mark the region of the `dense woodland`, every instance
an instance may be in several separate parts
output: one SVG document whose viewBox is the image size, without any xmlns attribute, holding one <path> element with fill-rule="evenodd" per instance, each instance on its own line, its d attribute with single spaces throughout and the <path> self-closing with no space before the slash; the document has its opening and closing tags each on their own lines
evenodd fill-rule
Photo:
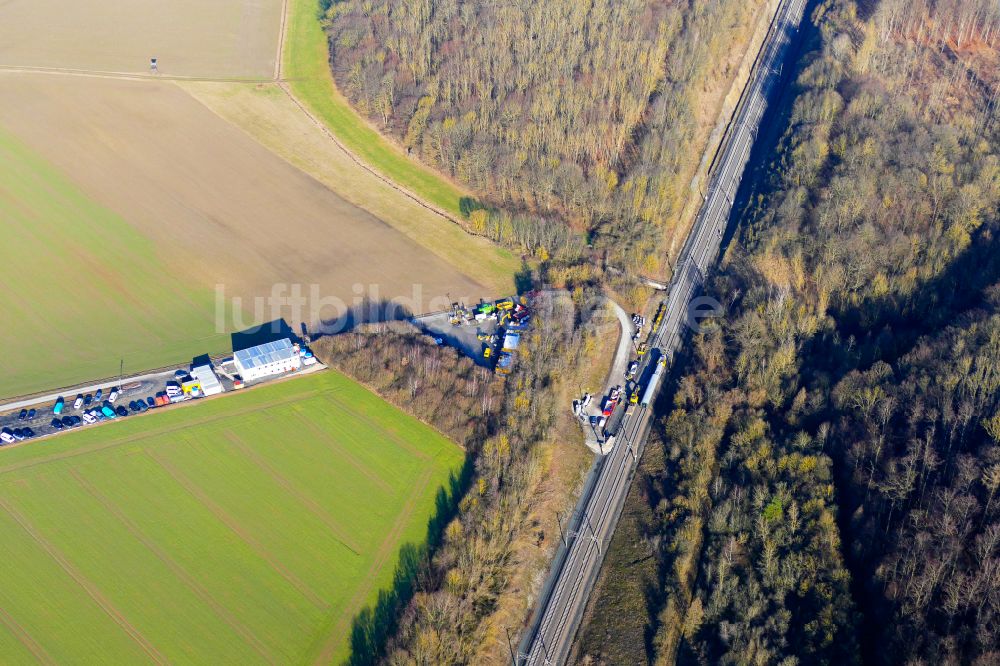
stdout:
<svg viewBox="0 0 1000 666">
<path fill-rule="evenodd" d="M 588 240 L 615 265 L 652 273 L 664 270 L 667 251 L 679 227 L 690 184 L 718 109 L 712 90 L 729 86 L 765 0 L 512 0 L 501 2 L 442 0 L 343 0 L 330 4 L 328 21 L 334 71 L 338 83 L 359 109 L 421 159 L 472 188 L 486 207 L 470 211 L 470 227 L 504 244 L 569 263 L 582 260 Z"/>
<path fill-rule="evenodd" d="M 886 0 L 858 6 L 847 0 L 826 0 L 811 15 L 817 28 L 780 121 L 788 126 L 772 159 L 761 167 L 743 218 L 744 228 L 710 287 L 729 314 L 696 338 L 661 432 L 664 442 L 664 469 L 642 479 L 650 510 L 641 537 L 655 546 L 663 587 L 646 593 L 656 603 L 645 657 L 660 663 L 997 663 L 1000 659 L 1000 254 L 996 241 L 1000 226 L 1000 7 L 995 2 Z"/>
<path fill-rule="evenodd" d="M 812 37 L 780 114 L 777 146 L 754 173 L 736 241 L 708 286 L 729 313 L 694 338 L 658 433 L 657 464 L 646 464 L 637 487 L 648 504 L 645 523 L 630 521 L 659 568 L 655 584 L 644 590 L 643 645 L 632 639 L 634 654 L 657 663 L 825 663 L 990 664 L 1000 662 L 1000 136 L 1000 6 L 993 0 L 820 0 L 811 14 Z M 488 208 L 470 211 L 470 225 L 505 244 L 522 247 L 569 270 L 586 257 L 585 242 L 638 272 L 659 269 L 698 152 L 693 107 L 719 53 L 741 40 L 758 4 L 729 1 L 490 3 L 425 0 L 343 0 L 328 11 L 335 77 L 356 105 L 423 159 L 473 187 Z M 458 412 L 430 417 L 465 435 L 476 460 L 470 484 L 430 563 L 423 567 L 385 654 L 389 664 L 472 663 L 485 640 L 483 627 L 509 580 L 513 541 L 528 528 L 525 500 L 538 485 L 539 447 L 551 430 L 559 380 L 574 371 L 558 352 L 583 336 L 580 320 L 549 302 L 521 369 L 498 394 L 482 386 Z M 405 398 L 409 378 L 382 388 Z M 480 433 L 473 403 L 490 412 Z"/>
</svg>

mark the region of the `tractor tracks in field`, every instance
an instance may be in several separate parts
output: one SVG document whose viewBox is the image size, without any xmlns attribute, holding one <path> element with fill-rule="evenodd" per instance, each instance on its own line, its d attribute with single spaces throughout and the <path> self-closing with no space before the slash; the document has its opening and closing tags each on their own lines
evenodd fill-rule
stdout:
<svg viewBox="0 0 1000 666">
<path fill-rule="evenodd" d="M 156 663 L 163 664 L 169 663 L 165 656 L 149 641 L 107 597 L 100 588 L 91 581 L 69 561 L 64 553 L 44 537 L 28 519 L 4 499 L 0 498 L 0 506 L 24 531 L 73 581 L 77 583 L 90 598 Z"/>
<path fill-rule="evenodd" d="M 31 635 L 23 626 L 19 623 L 2 607 L 0 607 L 0 625 L 7 627 L 10 632 L 32 655 L 40 664 L 55 665 L 58 663 Z"/>
<path fill-rule="evenodd" d="M 324 610 L 328 607 L 328 603 L 312 591 L 311 587 L 301 580 L 283 563 L 278 559 L 242 525 L 216 502 L 202 489 L 194 483 L 175 466 L 164 458 L 147 450 L 146 454 L 210 513 L 225 526 L 254 553 L 268 564 L 270 568 L 313 604 L 317 609 Z"/>
<path fill-rule="evenodd" d="M 284 48 L 287 30 L 288 12 L 288 4 L 289 0 L 283 0 L 281 12 L 281 17 L 278 42 L 275 61 L 273 80 L 277 82 L 281 80 L 282 76 Z"/>
<path fill-rule="evenodd" d="M 139 72 L 127 72 L 79 69 L 72 68 L 17 65 L 0 65 L 0 73 L 29 74 L 41 74 L 108 79 L 140 81 L 210 82 L 219 83 L 252 83 L 263 84 L 279 82 L 277 78 L 206 77 L 177 75 L 152 74 Z"/>
<path fill-rule="evenodd" d="M 266 646 L 198 581 L 187 569 L 142 531 L 139 526 L 75 469 L 69 472 L 85 492 L 94 499 L 119 522 L 132 537 L 136 539 L 179 579 L 191 592 L 210 608 L 214 614 L 226 624 L 250 646 L 262 658 L 268 663 L 277 663 Z"/>
<path fill-rule="evenodd" d="M 231 431 L 227 431 L 223 435 L 247 460 L 287 493 L 298 501 L 316 518 L 327 527 L 332 537 L 355 555 L 360 555 L 360 547 L 345 533 L 345 529 L 320 504 L 310 497 L 282 474 L 278 470 Z"/>
<path fill-rule="evenodd" d="M 349 634 L 349 623 L 361 612 L 364 601 L 374 586 L 376 577 L 401 545 L 400 540 L 417 503 L 431 481 L 431 469 L 426 469 L 416 482 L 403 507 L 396 518 L 390 531 L 383 539 L 374 554 L 374 558 L 364 576 L 364 582 L 355 592 L 345 607 L 343 612 L 338 615 L 329 631 L 324 633 L 317 642 L 321 651 L 312 663 L 316 665 L 331 663 L 339 640 Z"/>
</svg>

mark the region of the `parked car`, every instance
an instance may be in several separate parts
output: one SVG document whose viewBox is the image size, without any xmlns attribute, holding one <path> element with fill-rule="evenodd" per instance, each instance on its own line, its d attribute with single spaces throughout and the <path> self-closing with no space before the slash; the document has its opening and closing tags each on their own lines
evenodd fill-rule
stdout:
<svg viewBox="0 0 1000 666">
<path fill-rule="evenodd" d="M 75 424 L 71 416 L 66 416 L 61 419 L 62 425 L 66 428 L 72 428 Z"/>
<path fill-rule="evenodd" d="M 179 380 L 180 380 L 187 376 L 189 373 L 187 370 L 179 369 L 175 371 L 175 378 Z"/>
<path fill-rule="evenodd" d="M 147 407 L 148 408 L 152 408 L 156 406 L 155 398 L 152 396 L 148 396 L 145 400 Z"/>
<path fill-rule="evenodd" d="M 119 390 L 117 387 L 113 387 L 109 392 L 108 401 L 114 403 L 117 399 L 119 395 Z"/>
<path fill-rule="evenodd" d="M 101 400 L 103 396 L 103 389 L 99 388 L 96 392 L 94 396 L 94 401 L 98 402 L 98 404 Z"/>
<path fill-rule="evenodd" d="M 64 427 L 61 420 L 58 418 L 53 418 L 50 424 L 54 429 L 58 430 L 62 430 Z"/>
<path fill-rule="evenodd" d="M 115 410 L 116 414 L 120 417 L 123 417 L 128 416 L 128 410 L 123 406 L 119 405 Z"/>
<path fill-rule="evenodd" d="M 53 407 L 53 414 L 57 416 L 61 413 L 64 407 L 65 402 L 63 397 L 58 397 L 58 398 Z"/>
<path fill-rule="evenodd" d="M 85 412 L 82 417 L 85 423 L 90 424 L 96 423 L 98 419 L 90 412 Z"/>
<path fill-rule="evenodd" d="M 0 433 L 0 440 L 4 443 L 12 443 L 16 441 L 13 434 L 9 428 L 4 428 Z"/>
<path fill-rule="evenodd" d="M 18 420 L 25 420 L 27 416 L 27 409 L 22 409 L 19 414 L 18 416 Z"/>
<path fill-rule="evenodd" d="M 140 399 L 137 402 L 139 409 L 140 412 L 144 412 L 148 410 L 150 408 L 149 407 L 146 402 Z"/>
<path fill-rule="evenodd" d="M 15 428 L 12 432 L 13 437 L 18 441 L 23 441 L 24 437 L 23 430 L 19 428 Z"/>
<path fill-rule="evenodd" d="M 104 417 L 108 419 L 113 419 L 117 417 L 115 410 L 108 404 L 106 404 L 102 407 L 101 411 Z"/>
<path fill-rule="evenodd" d="M 93 401 L 93 397 L 91 394 L 87 394 L 84 398 L 84 406 L 86 407 L 90 405 Z"/>
<path fill-rule="evenodd" d="M 33 408 L 28 411 L 27 418 L 29 420 L 34 419 L 37 413 L 36 409 Z"/>
<path fill-rule="evenodd" d="M 31 439 L 37 436 L 31 427 L 26 427 L 22 429 L 25 439 Z"/>
<path fill-rule="evenodd" d="M 73 409 L 79 409 L 83 406 L 84 398 L 83 394 L 78 394 L 73 404 Z"/>
</svg>

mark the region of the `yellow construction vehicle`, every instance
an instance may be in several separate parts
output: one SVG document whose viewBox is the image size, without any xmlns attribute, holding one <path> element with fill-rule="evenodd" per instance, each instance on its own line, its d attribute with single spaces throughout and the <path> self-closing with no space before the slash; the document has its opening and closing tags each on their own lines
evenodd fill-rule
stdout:
<svg viewBox="0 0 1000 666">
<path fill-rule="evenodd" d="M 666 310 L 666 303 L 661 303 L 658 309 L 653 322 L 652 326 L 652 330 L 656 330 L 661 323 Z"/>
</svg>

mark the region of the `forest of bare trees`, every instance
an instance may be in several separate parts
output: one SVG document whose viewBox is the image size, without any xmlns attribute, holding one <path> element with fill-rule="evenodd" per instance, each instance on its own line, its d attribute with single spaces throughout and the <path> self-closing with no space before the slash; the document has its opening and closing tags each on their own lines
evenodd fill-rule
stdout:
<svg viewBox="0 0 1000 666">
<path fill-rule="evenodd" d="M 634 608 L 642 640 L 615 652 L 658 664 L 781 663 L 991 664 L 1000 661 L 1000 223 L 1000 8 L 993 0 L 821 0 L 812 7 L 810 38 L 780 112 L 777 145 L 755 174 L 734 243 L 708 287 L 729 313 L 697 335 L 649 451 L 660 456 L 638 480 L 647 513 L 630 523 L 659 571 Z M 478 232 L 552 262 L 541 274 L 604 279 L 593 253 L 640 272 L 661 269 L 699 153 L 699 110 L 707 88 L 733 74 L 717 63 L 744 40 L 763 2 L 657 0 L 464 3 L 454 0 L 342 0 L 327 10 L 335 78 L 358 108 L 417 156 L 473 188 L 481 200 L 469 209 L 469 224 Z M 433 346 L 418 352 L 411 367 L 342 335 L 339 363 L 378 388 L 466 444 L 474 461 L 466 491 L 394 619 L 398 631 L 368 641 L 388 664 L 472 663 L 481 657 L 489 620 L 511 580 L 515 541 L 530 529 L 528 499 L 540 484 L 540 450 L 551 434 L 561 382 L 579 370 L 561 351 L 586 339 L 586 323 L 554 301 L 538 304 L 546 324 L 533 332 L 521 369 L 502 386 Z M 454 375 L 464 387 L 457 408 L 435 399 Z M 602 660 L 600 640 L 588 640 L 586 662 Z"/>
<path fill-rule="evenodd" d="M 472 227 L 495 240 L 547 258 L 556 254 L 564 261 L 580 261 L 587 241 L 619 266 L 655 273 L 664 267 L 669 240 L 683 222 L 681 212 L 720 100 L 711 98 L 715 88 L 727 88 L 735 73 L 731 60 L 745 50 L 765 0 L 553 0 L 541 3 L 525 0 L 461 2 L 454 0 L 346 0 L 331 4 L 328 15 L 333 67 L 337 82 L 357 107 L 418 157 L 474 189 L 484 208 L 469 213 Z"/>
<path fill-rule="evenodd" d="M 662 421 L 663 470 L 642 480 L 652 504 L 643 536 L 656 546 L 663 588 L 648 593 L 655 606 L 647 658 L 658 663 L 782 663 L 991 664 L 1000 660 L 1000 383 L 1000 115 L 997 110 L 1000 6 L 987 2 L 880 2 L 859 6 L 848 0 L 826 0 L 813 12 L 814 39 L 780 119 L 788 126 L 750 196 L 741 234 L 709 288 L 727 305 L 728 317 L 696 337 L 669 415 Z"/>
</svg>

